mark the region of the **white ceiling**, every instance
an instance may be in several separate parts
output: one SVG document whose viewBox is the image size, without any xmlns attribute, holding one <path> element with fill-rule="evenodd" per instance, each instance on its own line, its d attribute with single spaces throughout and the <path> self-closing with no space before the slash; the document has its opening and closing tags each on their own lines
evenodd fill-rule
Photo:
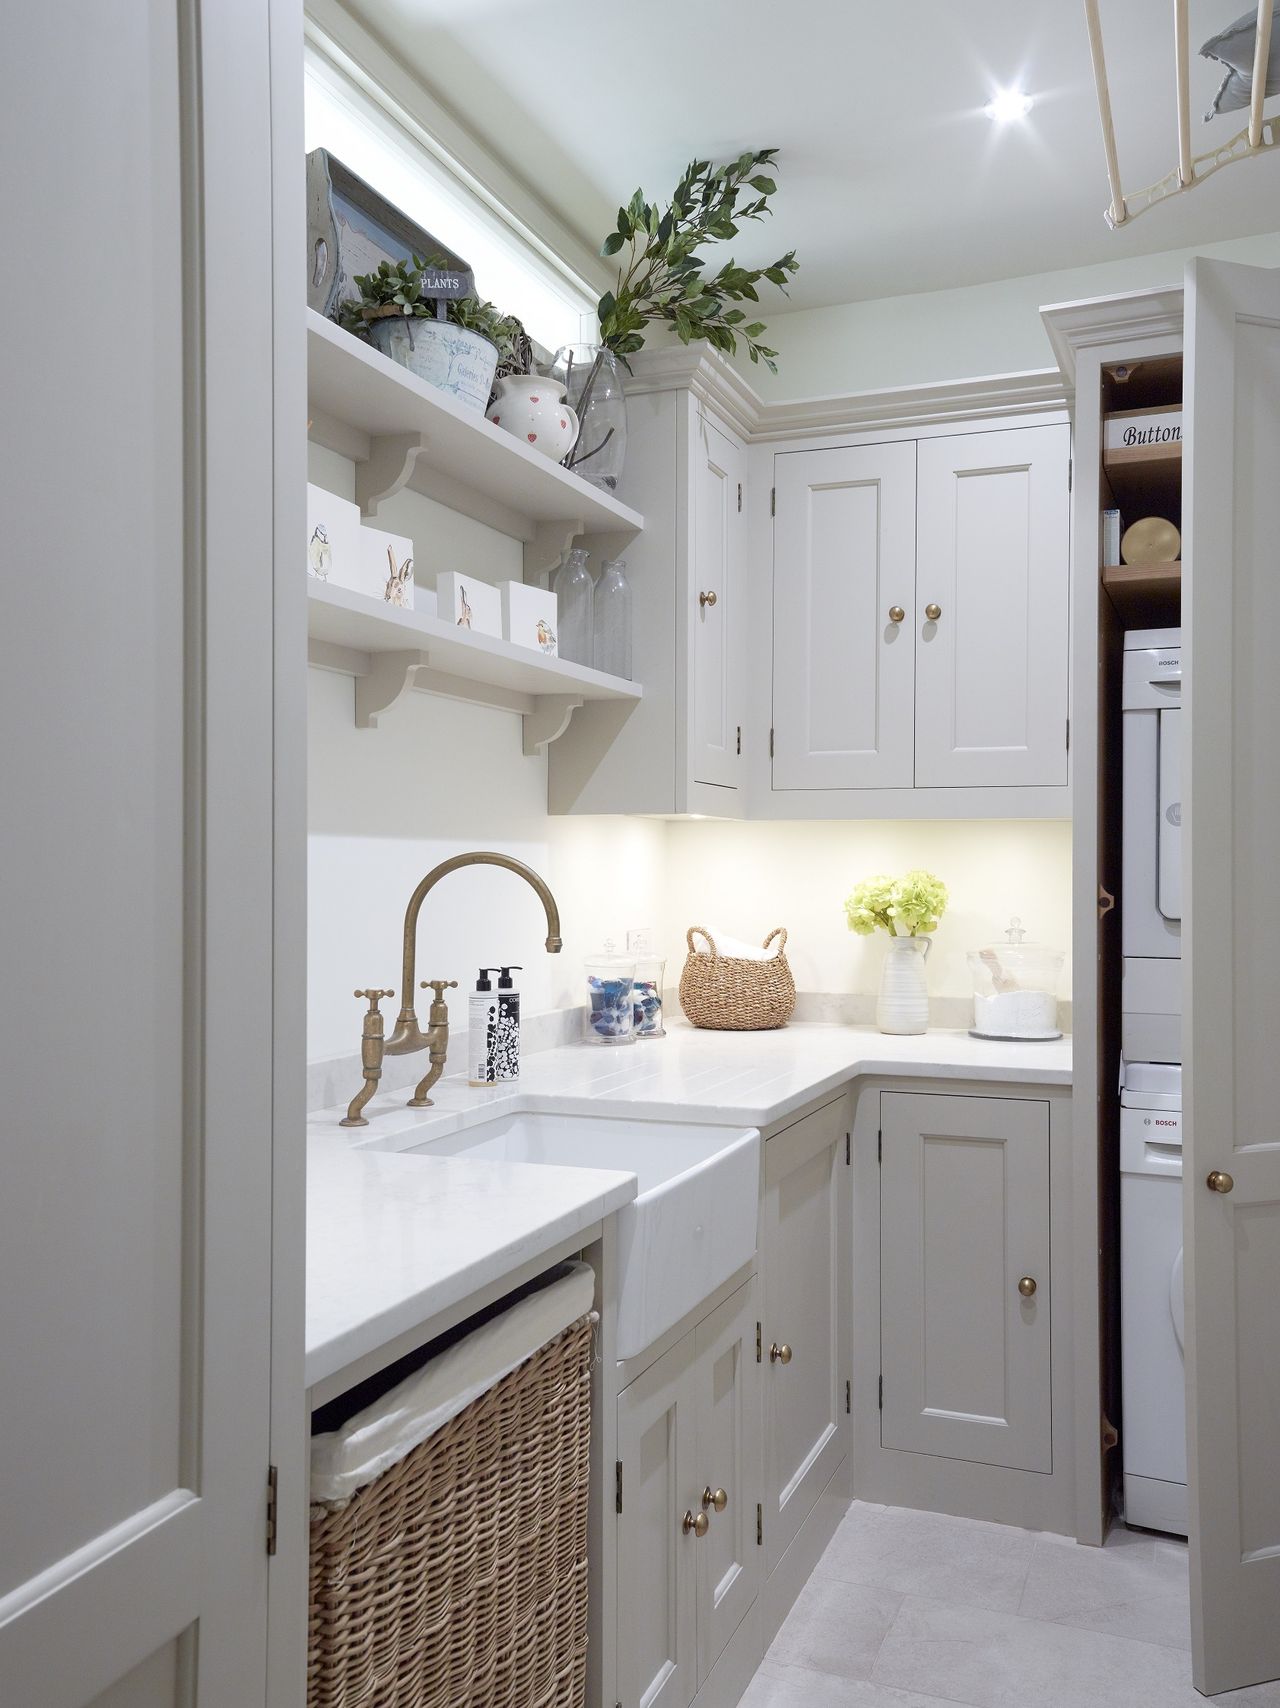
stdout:
<svg viewBox="0 0 1280 1708">
<path fill-rule="evenodd" d="M 1081 4 L 1071 0 L 693 0 L 347 0 L 356 15 L 594 248 L 613 224 L 617 206 L 642 184 L 650 200 L 666 198 L 689 157 L 724 159 L 752 146 L 781 149 L 773 221 L 744 231 L 732 250 L 745 263 L 760 263 L 793 246 L 802 260 L 790 306 L 799 307 L 933 290 L 1280 229 L 1280 154 L 1239 163 L 1113 233 L 1101 217 L 1109 198 Z M 1124 187 L 1137 191 L 1177 165 L 1170 0 L 1101 0 Z M 1241 129 L 1241 114 L 1199 122 L 1220 77 L 1216 67 L 1195 57 L 1192 70 L 1193 150 L 1198 153 Z M 1037 101 L 1026 123 L 997 127 L 981 112 L 995 85 L 1022 85 Z M 1246 0 L 1191 0 L 1192 49 L 1243 11 Z"/>
</svg>

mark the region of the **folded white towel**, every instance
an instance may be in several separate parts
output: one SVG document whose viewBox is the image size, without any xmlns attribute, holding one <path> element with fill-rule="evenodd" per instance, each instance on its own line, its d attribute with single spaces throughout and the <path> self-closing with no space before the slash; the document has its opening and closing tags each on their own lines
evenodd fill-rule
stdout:
<svg viewBox="0 0 1280 1708">
<path fill-rule="evenodd" d="M 781 951 L 777 941 L 766 949 L 757 944 L 752 944 L 709 926 L 707 932 L 720 955 L 729 957 L 761 962 L 772 960 Z M 712 951 L 706 940 L 700 937 L 696 941 L 697 952 L 708 954 Z"/>
</svg>

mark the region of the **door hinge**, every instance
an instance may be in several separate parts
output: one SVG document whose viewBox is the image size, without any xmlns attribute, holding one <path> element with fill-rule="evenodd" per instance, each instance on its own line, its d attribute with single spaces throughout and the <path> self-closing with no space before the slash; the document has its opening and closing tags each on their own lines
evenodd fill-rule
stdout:
<svg viewBox="0 0 1280 1708">
<path fill-rule="evenodd" d="M 774 732 L 774 728 L 771 726 L 769 734 L 769 756 L 772 761 L 774 754 L 775 741 Z"/>
<path fill-rule="evenodd" d="M 267 1490 L 266 1552 L 268 1556 L 275 1556 L 277 1552 L 278 1496 L 278 1467 L 272 1463 L 268 1469 Z"/>
<path fill-rule="evenodd" d="M 762 1362 L 762 1323 L 758 1320 L 756 1324 L 756 1361 L 758 1364 Z"/>
<path fill-rule="evenodd" d="M 763 1508 L 762 1503 L 757 1503 L 756 1518 L 756 1542 L 757 1546 L 763 1546 Z"/>
<path fill-rule="evenodd" d="M 879 1165 L 882 1161 L 882 1147 L 883 1135 L 882 1129 L 877 1132 L 877 1161 Z"/>
<path fill-rule="evenodd" d="M 882 1372 L 878 1380 L 878 1409 L 883 1411 L 884 1385 Z"/>
<path fill-rule="evenodd" d="M 847 1131 L 846 1134 L 845 1160 L 846 1166 L 849 1166 L 851 1162 L 851 1133 Z"/>
<path fill-rule="evenodd" d="M 741 756 L 742 747 L 741 726 L 736 726 L 736 751 L 737 755 Z"/>
<path fill-rule="evenodd" d="M 742 510 L 742 482 L 737 482 L 737 510 L 740 514 Z"/>
<path fill-rule="evenodd" d="M 1068 469 L 1068 489 L 1070 493 L 1073 489 L 1073 458 L 1069 458 Z"/>
<path fill-rule="evenodd" d="M 771 489 L 770 514 L 776 516 L 776 487 Z"/>
<path fill-rule="evenodd" d="M 1066 747 L 1069 752 L 1070 749 L 1071 723 L 1069 716 L 1066 720 Z"/>
<path fill-rule="evenodd" d="M 847 1379 L 845 1384 L 846 1388 L 846 1415 L 851 1414 L 851 1380 Z"/>
<path fill-rule="evenodd" d="M 621 1514 L 623 1510 L 623 1467 L 622 1460 L 617 1460 L 615 1467 L 615 1510 L 617 1514 Z"/>
</svg>

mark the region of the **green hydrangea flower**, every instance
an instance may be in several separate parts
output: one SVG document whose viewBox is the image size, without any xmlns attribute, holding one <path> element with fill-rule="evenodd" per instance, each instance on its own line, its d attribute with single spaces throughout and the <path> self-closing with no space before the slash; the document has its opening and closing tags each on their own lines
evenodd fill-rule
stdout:
<svg viewBox="0 0 1280 1708">
<path fill-rule="evenodd" d="M 858 884 L 844 904 L 849 929 L 858 934 L 870 935 L 879 927 L 896 936 L 912 936 L 929 934 L 936 930 L 948 900 L 947 886 L 935 875 L 923 869 L 913 869 L 899 879 L 883 874 L 875 875 Z"/>
</svg>

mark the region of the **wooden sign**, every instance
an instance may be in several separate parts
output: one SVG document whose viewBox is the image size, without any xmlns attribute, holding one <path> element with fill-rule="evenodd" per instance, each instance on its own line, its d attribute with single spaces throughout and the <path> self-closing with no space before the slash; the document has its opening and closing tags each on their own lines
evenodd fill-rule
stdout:
<svg viewBox="0 0 1280 1708">
<path fill-rule="evenodd" d="M 1111 413 L 1104 418 L 1103 453 L 1163 447 L 1167 449 L 1182 442 L 1182 410 L 1158 407 Z"/>
</svg>

